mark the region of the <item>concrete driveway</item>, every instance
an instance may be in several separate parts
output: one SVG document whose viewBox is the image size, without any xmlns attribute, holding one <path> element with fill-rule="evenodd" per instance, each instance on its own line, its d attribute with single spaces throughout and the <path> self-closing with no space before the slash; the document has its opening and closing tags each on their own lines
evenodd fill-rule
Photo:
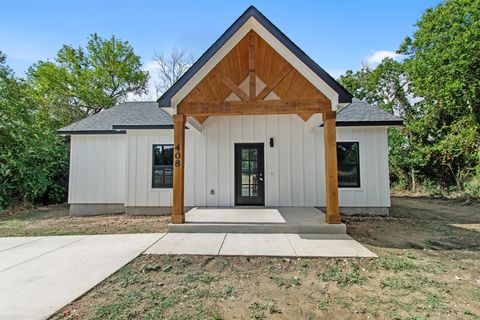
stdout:
<svg viewBox="0 0 480 320">
<path fill-rule="evenodd" d="M 127 235 L 60 236 L 47 237 L 0 238 L 0 319 L 45 319 L 62 307 L 79 297 L 140 254 L 163 236 L 163 234 L 131 234 Z"/>
</svg>

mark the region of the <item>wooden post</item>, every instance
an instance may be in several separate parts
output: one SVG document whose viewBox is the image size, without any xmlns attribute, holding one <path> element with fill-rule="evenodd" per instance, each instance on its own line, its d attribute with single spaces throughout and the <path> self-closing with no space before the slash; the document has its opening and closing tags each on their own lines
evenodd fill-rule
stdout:
<svg viewBox="0 0 480 320">
<path fill-rule="evenodd" d="M 173 209 L 171 221 L 174 224 L 180 224 L 185 222 L 184 207 L 184 162 L 185 157 L 184 153 L 185 147 L 185 131 L 186 117 L 182 114 L 173 115 L 174 129 L 174 146 L 173 179 Z"/>
<path fill-rule="evenodd" d="M 336 111 L 328 111 L 323 113 L 324 127 L 324 138 L 325 160 L 326 195 L 326 222 L 330 224 L 337 224 L 341 222 L 338 199 L 338 186 L 337 159 L 336 136 Z"/>
</svg>

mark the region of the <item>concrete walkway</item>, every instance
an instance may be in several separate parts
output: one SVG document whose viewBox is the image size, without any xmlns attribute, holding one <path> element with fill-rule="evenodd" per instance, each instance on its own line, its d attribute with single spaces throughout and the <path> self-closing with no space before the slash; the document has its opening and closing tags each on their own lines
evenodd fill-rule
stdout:
<svg viewBox="0 0 480 320">
<path fill-rule="evenodd" d="M 79 297 L 140 254 L 157 240 L 161 238 L 164 234 L 133 234 L 129 235 L 60 236 L 46 237 L 0 238 L 0 319 L 7 319 L 12 320 L 45 319 L 62 307 Z"/>
<path fill-rule="evenodd" d="M 375 257 L 377 256 L 346 234 L 262 234 L 256 233 L 252 234 L 226 233 L 168 233 L 146 251 L 145 254 L 167 254 L 190 255 L 211 255 L 234 256 L 280 256 L 303 257 Z"/>
</svg>

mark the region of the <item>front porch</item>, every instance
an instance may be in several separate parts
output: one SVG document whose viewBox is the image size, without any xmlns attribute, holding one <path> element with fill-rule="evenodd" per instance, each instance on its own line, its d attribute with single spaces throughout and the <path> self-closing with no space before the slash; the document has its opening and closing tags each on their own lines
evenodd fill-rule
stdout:
<svg viewBox="0 0 480 320">
<path fill-rule="evenodd" d="M 281 233 L 302 234 L 346 234 L 346 228 L 345 224 L 328 224 L 325 220 L 325 214 L 321 211 L 312 207 L 232 207 L 219 208 L 206 207 L 202 208 L 194 208 L 185 213 L 185 223 L 181 224 L 169 224 L 168 231 L 174 233 L 256 233 L 277 234 Z"/>
<path fill-rule="evenodd" d="M 285 52 L 288 48 L 270 38 L 259 28 L 247 24 L 231 47 L 213 60 L 204 62 L 200 72 L 195 65 L 185 74 L 189 84 L 178 84 L 177 93 L 168 99 L 169 95 L 163 96 L 158 103 L 171 107 L 174 125 L 174 141 L 172 223 L 180 225 L 186 222 L 186 226 L 171 226 L 170 230 L 178 232 L 202 232 L 211 232 L 222 227 L 221 231 L 225 232 L 227 228 L 235 232 L 274 233 L 294 232 L 299 233 L 345 233 L 345 227 L 341 225 L 338 198 L 336 139 L 336 113 L 344 89 L 331 87 L 328 83 L 336 87 L 329 77 L 323 79 L 303 64 L 302 60 Z M 211 209 L 189 213 L 192 219 L 203 219 L 203 221 L 189 221 L 184 212 L 185 180 L 185 159 L 189 157 L 185 149 L 185 127 L 202 136 L 210 119 L 216 117 L 245 116 L 259 117 L 272 116 L 295 115 L 304 124 L 298 128 L 305 133 L 312 132 L 322 125 L 325 189 L 325 214 L 305 209 L 269 211 L 262 212 L 277 222 L 269 222 L 246 211 L 225 211 L 220 214 Z M 248 138 L 237 136 L 230 136 L 230 146 L 225 147 L 223 153 L 234 148 L 234 162 L 230 170 L 234 170 L 235 205 L 281 205 L 277 202 L 265 202 L 265 187 L 272 178 L 280 185 L 273 172 L 264 172 L 265 148 L 278 148 L 277 139 L 272 132 L 265 139 L 259 140 L 253 136 Z M 290 148 L 292 140 L 283 140 L 282 147 Z M 210 194 L 214 195 L 218 188 L 210 187 Z M 288 163 L 288 167 L 281 170 L 292 170 L 292 164 Z M 323 76 L 323 70 L 313 68 Z M 352 97 L 346 97 L 344 102 L 350 102 Z M 340 226 L 328 228 L 328 224 Z"/>
</svg>

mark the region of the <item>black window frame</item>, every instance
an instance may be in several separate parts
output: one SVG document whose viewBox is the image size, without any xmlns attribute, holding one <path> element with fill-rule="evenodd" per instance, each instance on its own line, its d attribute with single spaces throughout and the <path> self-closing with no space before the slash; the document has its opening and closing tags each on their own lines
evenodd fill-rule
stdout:
<svg viewBox="0 0 480 320">
<path fill-rule="evenodd" d="M 347 165 L 356 166 L 357 175 L 356 184 L 354 185 L 348 184 L 350 185 L 343 185 L 341 180 L 337 173 L 338 183 L 338 188 L 361 188 L 361 180 L 360 159 L 360 145 L 358 141 L 339 141 L 336 143 L 337 151 L 337 171 L 338 173 L 339 171 L 339 166 L 341 165 L 338 158 L 339 149 L 339 145 L 356 145 L 357 147 L 357 152 L 356 163 L 350 163 Z"/>
<path fill-rule="evenodd" d="M 173 188 L 173 149 L 174 145 L 172 144 L 152 144 L 152 160 L 151 183 L 151 189 L 169 189 Z M 168 165 L 162 164 L 164 165 L 155 165 L 155 151 L 157 147 L 162 147 L 162 157 L 165 157 L 164 147 L 172 147 L 172 157 L 171 162 L 172 164 Z M 159 171 L 157 170 L 163 171 L 163 181 L 160 185 L 155 185 L 155 171 Z M 170 169 L 172 177 L 171 185 L 165 182 L 165 171 Z M 165 158 L 163 158 L 163 162 L 165 163 Z"/>
</svg>

